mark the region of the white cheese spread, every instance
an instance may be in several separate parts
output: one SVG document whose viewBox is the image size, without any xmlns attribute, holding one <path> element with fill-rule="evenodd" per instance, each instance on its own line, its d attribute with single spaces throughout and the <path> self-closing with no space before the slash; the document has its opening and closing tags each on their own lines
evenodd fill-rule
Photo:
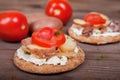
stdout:
<svg viewBox="0 0 120 80">
<path fill-rule="evenodd" d="M 93 30 L 93 34 L 90 36 L 105 36 L 103 37 L 112 36 L 116 36 L 120 35 L 120 32 L 111 32 L 113 31 L 109 28 L 108 27 L 106 32 L 101 34 L 101 31 L 97 29 L 95 29 Z M 84 28 L 77 28 L 73 26 L 71 28 L 75 34 L 76 33 L 78 35 L 82 35 L 82 32 Z"/>
<path fill-rule="evenodd" d="M 30 54 L 25 54 L 25 52 L 21 49 L 23 48 L 19 48 L 18 50 L 17 48 L 17 55 L 19 59 L 22 59 L 26 61 L 31 62 L 35 64 L 41 66 L 39 65 L 48 64 L 59 65 L 57 64 L 62 65 L 66 65 L 67 61 L 67 57 L 63 56 L 60 58 L 58 56 L 54 56 L 47 60 L 48 59 L 41 59 L 37 58 L 32 54 L 28 55 Z"/>
<path fill-rule="evenodd" d="M 78 35 L 82 35 L 82 32 L 84 28 L 78 28 L 80 29 L 76 28 L 73 24 L 71 28 L 73 31 L 73 32 L 77 34 Z"/>
</svg>

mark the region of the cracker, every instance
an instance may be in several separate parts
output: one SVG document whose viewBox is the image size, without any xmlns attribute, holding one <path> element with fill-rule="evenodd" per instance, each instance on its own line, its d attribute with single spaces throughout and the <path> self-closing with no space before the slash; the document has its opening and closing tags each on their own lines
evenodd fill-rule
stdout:
<svg viewBox="0 0 120 80">
<path fill-rule="evenodd" d="M 84 62 L 85 56 L 84 52 L 83 51 L 80 47 L 78 47 L 79 51 L 78 51 L 77 55 L 72 58 L 69 58 L 66 65 L 50 65 L 46 64 L 44 65 L 38 66 L 30 62 L 24 61 L 26 60 L 19 59 L 16 55 L 16 54 L 15 52 L 14 59 L 14 64 L 20 69 L 27 72 L 41 74 L 51 74 L 64 72 L 69 71 L 74 69 Z"/>
<path fill-rule="evenodd" d="M 105 36 L 107 37 L 101 36 L 92 36 L 88 37 L 80 35 L 78 35 L 72 31 L 74 30 L 71 29 L 71 26 L 68 30 L 69 35 L 73 38 L 81 42 L 93 44 L 103 44 L 110 43 L 119 42 L 120 40 L 120 35 L 114 36 Z"/>
</svg>

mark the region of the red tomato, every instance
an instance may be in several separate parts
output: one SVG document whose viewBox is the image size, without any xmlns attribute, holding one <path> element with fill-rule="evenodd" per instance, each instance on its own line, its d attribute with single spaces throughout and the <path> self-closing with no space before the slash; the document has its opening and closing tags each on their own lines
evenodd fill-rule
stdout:
<svg viewBox="0 0 120 80">
<path fill-rule="evenodd" d="M 84 20 L 92 25 L 101 24 L 103 24 L 107 21 L 103 18 L 102 17 L 100 14 L 94 13 L 91 13 L 87 14 L 84 18 Z"/>
<path fill-rule="evenodd" d="M 53 29 L 46 27 L 42 29 L 39 31 L 39 36 L 44 39 L 50 40 L 54 34 Z"/>
<path fill-rule="evenodd" d="M 35 32 L 33 32 L 32 37 L 32 43 L 35 44 L 36 44 L 42 47 L 47 47 L 47 48 L 60 46 L 62 44 L 65 42 L 65 38 L 64 33 L 60 31 L 49 27 L 44 27 L 46 28 L 43 28 Z"/>
<path fill-rule="evenodd" d="M 6 11 L 1 13 L 0 14 L 0 38 L 6 41 L 19 41 L 27 36 L 29 28 L 28 25 L 26 17 L 20 12 L 16 11 Z"/>
<path fill-rule="evenodd" d="M 53 16 L 58 18 L 65 24 L 68 22 L 72 15 L 72 8 L 68 1 L 66 0 L 50 0 L 46 6 L 46 7 L 45 11 L 48 16 Z"/>
</svg>

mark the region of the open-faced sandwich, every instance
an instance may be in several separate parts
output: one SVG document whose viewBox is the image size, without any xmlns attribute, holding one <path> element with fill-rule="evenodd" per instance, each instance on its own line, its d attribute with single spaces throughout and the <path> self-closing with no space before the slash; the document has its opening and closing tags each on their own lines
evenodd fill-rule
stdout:
<svg viewBox="0 0 120 80">
<path fill-rule="evenodd" d="M 37 31 L 32 34 L 32 37 L 27 38 L 22 40 L 21 43 L 21 47 L 18 49 L 17 50 L 14 56 L 14 64 L 19 68 L 24 71 L 30 72 L 30 73 L 47 74 L 58 73 L 68 71 L 73 69 L 79 66 L 84 61 L 85 55 L 82 49 L 78 46 L 77 45 L 76 41 L 70 37 L 66 35 L 62 32 L 58 30 L 52 28 L 46 27 Z"/>
<path fill-rule="evenodd" d="M 70 36 L 79 41 L 82 42 L 93 44 L 103 44 L 116 42 L 120 41 L 120 22 L 118 21 L 109 19 L 108 17 L 100 13 L 94 12 L 90 12 L 92 13 L 88 13 L 84 18 L 85 19 L 74 19 L 73 22 L 72 26 L 69 28 L 68 32 Z"/>
</svg>

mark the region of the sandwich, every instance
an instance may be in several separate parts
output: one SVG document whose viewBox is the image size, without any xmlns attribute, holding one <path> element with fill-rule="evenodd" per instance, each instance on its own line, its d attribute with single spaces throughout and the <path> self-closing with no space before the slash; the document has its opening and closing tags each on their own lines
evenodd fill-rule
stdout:
<svg viewBox="0 0 120 80">
<path fill-rule="evenodd" d="M 32 33 L 32 36 L 22 40 L 20 48 L 16 50 L 14 57 L 14 63 L 18 68 L 22 70 L 30 73 L 45 74 L 52 74 L 64 72 L 72 70 L 76 68 L 81 64 L 83 63 L 85 58 L 85 54 L 83 50 L 78 46 L 76 41 L 69 36 L 64 34 L 62 31 L 48 27 L 44 27 L 37 31 Z"/>
<path fill-rule="evenodd" d="M 118 42 L 120 41 L 120 22 L 117 20 L 115 20 L 109 19 L 109 17 L 103 14 L 96 12 L 92 12 L 88 13 L 87 15 L 85 15 L 84 19 L 74 19 L 73 22 L 72 26 L 68 29 L 68 32 L 71 37 L 79 41 L 80 42 L 91 44 L 97 44 L 95 45 L 104 44 Z"/>
</svg>

